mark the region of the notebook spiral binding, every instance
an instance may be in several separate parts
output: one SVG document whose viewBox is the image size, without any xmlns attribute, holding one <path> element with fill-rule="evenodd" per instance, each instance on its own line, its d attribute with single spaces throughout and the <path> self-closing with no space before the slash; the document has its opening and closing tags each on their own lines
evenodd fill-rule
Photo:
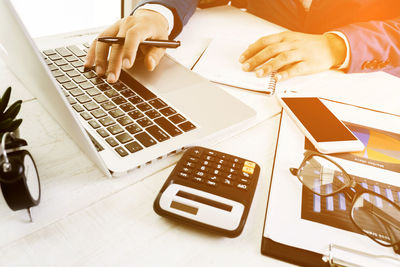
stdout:
<svg viewBox="0 0 400 267">
<path fill-rule="evenodd" d="M 277 81 L 275 78 L 276 71 L 275 73 L 275 71 L 270 74 L 269 84 L 268 82 L 268 89 L 270 95 L 271 93 L 271 95 L 275 94 Z"/>
</svg>

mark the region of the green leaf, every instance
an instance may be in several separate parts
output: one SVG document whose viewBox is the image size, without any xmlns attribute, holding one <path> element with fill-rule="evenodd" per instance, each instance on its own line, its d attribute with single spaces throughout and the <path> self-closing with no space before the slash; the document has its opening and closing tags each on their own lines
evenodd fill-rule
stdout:
<svg viewBox="0 0 400 267">
<path fill-rule="evenodd" d="M 22 100 L 19 100 L 14 103 L 2 114 L 0 114 L 0 121 L 9 118 L 14 119 L 18 114 L 21 108 Z"/>
<path fill-rule="evenodd" d="M 6 119 L 2 121 L 0 121 L 0 131 L 4 131 L 2 130 L 6 129 L 10 126 L 13 121 L 13 119 L 9 118 L 7 119 Z"/>
<path fill-rule="evenodd" d="M 22 123 L 22 119 L 18 119 L 18 120 L 13 121 L 7 130 L 8 132 L 12 132 L 16 130 L 21 124 Z"/>
<path fill-rule="evenodd" d="M 4 93 L 1 99 L 0 104 L 0 113 L 3 113 L 7 106 L 10 98 L 11 92 L 11 87 L 8 87 Z"/>
</svg>

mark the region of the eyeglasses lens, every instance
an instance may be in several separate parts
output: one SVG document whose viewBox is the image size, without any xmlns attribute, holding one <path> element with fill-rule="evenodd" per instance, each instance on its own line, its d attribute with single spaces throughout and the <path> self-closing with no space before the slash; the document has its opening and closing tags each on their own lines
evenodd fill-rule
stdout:
<svg viewBox="0 0 400 267">
<path fill-rule="evenodd" d="M 400 241 L 400 210 L 398 206 L 395 206 L 384 198 L 374 194 L 362 193 L 355 201 L 352 210 L 351 215 L 355 223 L 364 233 L 382 244 L 392 245 Z"/>
<path fill-rule="evenodd" d="M 322 195 L 328 195 L 337 192 L 346 186 L 350 183 L 350 178 L 346 175 L 344 175 L 342 171 L 336 164 L 329 160 L 316 155 L 311 157 L 301 165 L 299 169 L 297 174 L 299 178 L 305 186 L 315 193 Z"/>
</svg>

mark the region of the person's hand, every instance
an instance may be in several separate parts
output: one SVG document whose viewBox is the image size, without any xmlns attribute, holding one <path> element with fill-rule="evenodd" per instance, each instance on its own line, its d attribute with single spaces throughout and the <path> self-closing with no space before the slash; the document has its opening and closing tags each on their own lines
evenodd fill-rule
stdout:
<svg viewBox="0 0 400 267">
<path fill-rule="evenodd" d="M 328 33 L 320 35 L 308 34 L 288 31 L 267 36 L 261 38 L 247 48 L 240 57 L 239 62 L 243 64 L 242 67 L 243 71 L 251 71 L 255 70 L 257 77 L 264 77 L 272 72 L 276 71 L 275 80 L 284 80 L 295 76 L 309 74 L 324 71 L 339 66 L 344 62 L 346 55 L 346 44 L 340 37 L 332 33 Z"/>
<path fill-rule="evenodd" d="M 154 39 L 168 39 L 168 21 L 159 13 L 149 10 L 138 10 L 132 15 L 118 21 L 99 35 L 99 37 L 125 37 L 125 41 L 124 45 L 117 44 L 113 44 L 109 50 L 110 44 L 94 41 L 89 49 L 85 64 L 85 67 L 89 67 L 96 66 L 95 70 L 99 76 L 107 75 L 107 81 L 113 83 L 118 80 L 122 66 L 127 69 L 131 68 L 134 63 L 140 42 L 149 38 Z M 146 68 L 150 71 L 154 70 L 165 53 L 165 48 L 149 47 L 140 47 L 145 56 L 144 61 Z M 107 61 L 109 55 L 109 61 Z"/>
</svg>

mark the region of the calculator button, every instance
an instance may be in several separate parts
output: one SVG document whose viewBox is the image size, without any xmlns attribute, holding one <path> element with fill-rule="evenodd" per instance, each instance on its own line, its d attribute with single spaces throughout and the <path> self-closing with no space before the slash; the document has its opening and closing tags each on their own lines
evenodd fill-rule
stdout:
<svg viewBox="0 0 400 267">
<path fill-rule="evenodd" d="M 208 180 L 206 183 L 208 185 L 214 187 L 216 186 L 216 183 L 213 181 Z"/>
<path fill-rule="evenodd" d="M 186 161 L 185 166 L 189 167 L 193 167 L 196 165 L 192 162 L 187 162 Z"/>
<path fill-rule="evenodd" d="M 242 168 L 243 173 L 247 173 L 251 175 L 252 174 L 254 173 L 254 168 L 250 168 L 245 166 Z"/>
<path fill-rule="evenodd" d="M 194 163 L 196 163 L 200 160 L 199 159 L 195 157 L 190 156 L 189 155 L 188 160 Z"/>
<path fill-rule="evenodd" d="M 248 167 L 253 169 L 257 166 L 256 165 L 254 162 L 246 161 L 244 163 L 245 168 L 246 167 Z"/>
<path fill-rule="evenodd" d="M 237 184 L 236 187 L 240 189 L 247 190 L 247 185 L 243 184 Z"/>
<path fill-rule="evenodd" d="M 240 183 L 248 185 L 249 183 L 250 185 L 250 181 L 246 179 L 242 178 L 240 179 Z"/>
<path fill-rule="evenodd" d="M 185 178 L 185 179 L 189 177 L 189 174 L 185 172 L 179 172 L 178 175 L 180 177 Z"/>
<path fill-rule="evenodd" d="M 183 170 L 182 171 L 188 174 L 191 174 L 192 173 L 192 169 L 185 167 L 181 169 Z"/>
<path fill-rule="evenodd" d="M 200 183 L 204 181 L 204 179 L 200 177 L 195 177 L 192 179 L 196 182 L 200 182 Z"/>
<path fill-rule="evenodd" d="M 232 186 L 233 184 L 233 182 L 229 179 L 224 179 L 223 182 L 224 185 Z"/>
</svg>

